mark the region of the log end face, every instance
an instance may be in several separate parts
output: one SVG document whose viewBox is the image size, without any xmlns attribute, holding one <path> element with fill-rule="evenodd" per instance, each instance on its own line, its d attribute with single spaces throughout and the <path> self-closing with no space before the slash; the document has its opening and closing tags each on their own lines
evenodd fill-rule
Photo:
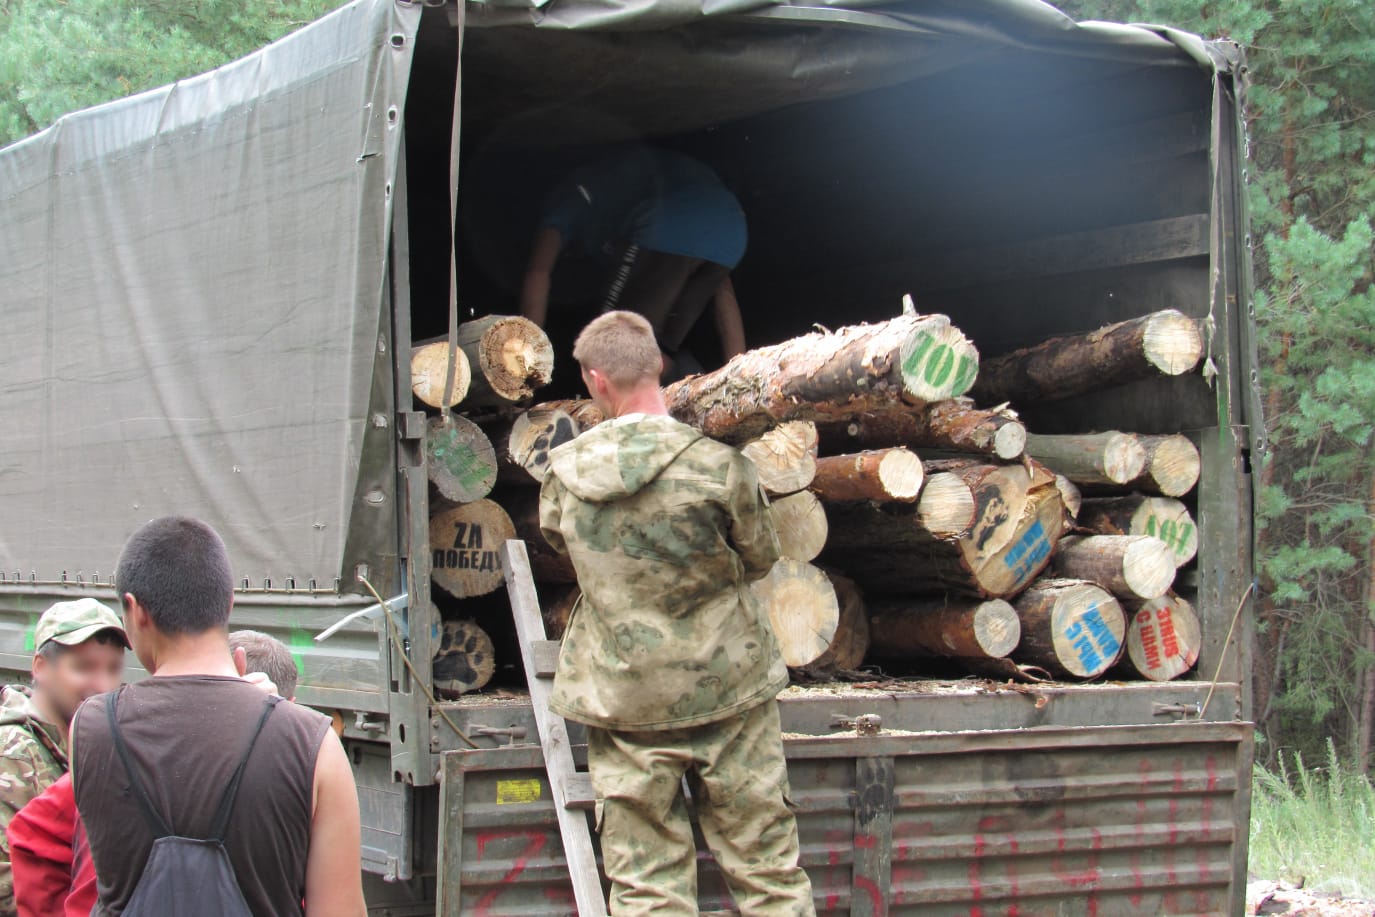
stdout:
<svg viewBox="0 0 1375 917">
<path fill-rule="evenodd" d="M 554 363 L 554 353 L 551 342 L 540 327 L 527 319 L 517 316 L 504 316 L 494 323 L 484 332 L 479 350 L 481 370 L 494 391 L 502 397 L 512 401 L 518 401 L 531 396 L 535 390 L 548 384 L 552 378 Z"/>
<path fill-rule="evenodd" d="M 1201 458 L 1197 447 L 1185 436 L 1175 435 L 1163 438 L 1153 445 L 1150 456 L 1148 473 L 1160 493 L 1169 497 L 1183 496 L 1191 491 L 1197 484 L 1201 471 Z"/>
<path fill-rule="evenodd" d="M 1147 536 L 1131 537 L 1131 543 L 1126 549 L 1123 559 L 1123 577 L 1128 588 L 1143 599 L 1151 599 L 1164 595 L 1173 585 L 1176 573 L 1175 555 L 1170 546 L 1158 538 Z"/>
<path fill-rule="evenodd" d="M 1112 595 L 1097 585 L 1085 582 L 1059 584 L 1051 617 L 1052 637 L 1056 658 L 1067 673 L 1073 676 L 1087 679 L 1097 677 L 1114 665 L 1121 654 L 1125 640 L 1126 620 L 1120 605 Z"/>
<path fill-rule="evenodd" d="M 465 399 L 471 385 L 471 365 L 465 354 L 460 350 L 454 350 L 454 360 L 452 392 L 447 404 L 443 398 L 447 379 L 450 350 L 446 341 L 439 341 L 413 349 L 411 364 L 411 382 L 414 396 L 428 406 L 437 408 L 454 407 Z"/>
<path fill-rule="evenodd" d="M 1004 600 L 996 599 L 981 603 L 974 614 L 974 635 L 981 649 L 991 658 L 1004 658 L 1015 650 L 1021 639 L 1021 627 L 1020 620 L 1013 606 Z"/>
<path fill-rule="evenodd" d="M 1147 453 L 1138 438 L 1130 434 L 1114 433 L 1109 437 L 1104 445 L 1102 457 L 1104 475 L 1109 481 L 1119 484 L 1126 484 L 1141 476 L 1146 467 Z"/>
<path fill-rule="evenodd" d="M 913 403 L 932 403 L 963 395 L 972 388 L 978 373 L 979 355 L 973 344 L 943 316 L 928 316 L 917 321 L 899 349 L 899 368 L 906 400 Z"/>
<path fill-rule="evenodd" d="M 767 611 L 785 663 L 794 669 L 813 663 L 830 648 L 839 624 L 840 609 L 834 586 L 822 571 L 810 564 L 784 558 L 777 562 L 768 576 L 751 584 L 751 590 Z"/>
<path fill-rule="evenodd" d="M 895 448 L 886 451 L 879 462 L 878 475 L 885 491 L 894 501 L 911 502 L 917 500 L 924 482 L 924 471 L 921 461 L 915 453 L 903 448 Z"/>
<path fill-rule="evenodd" d="M 1144 603 L 1133 617 L 1127 635 L 1127 657 L 1131 668 L 1147 680 L 1168 681 L 1187 673 L 1197 662 L 1201 641 L 1201 628 L 1199 620 L 1191 604 L 1176 596 L 1163 596 Z"/>
<path fill-rule="evenodd" d="M 936 538 L 954 538 L 966 533 L 975 522 L 976 502 L 972 489 L 959 475 L 948 472 L 941 472 L 927 477 L 917 503 L 917 514 L 923 527 Z"/>
<path fill-rule="evenodd" d="M 1143 346 L 1147 360 L 1163 374 L 1169 376 L 1179 375 L 1192 371 L 1202 358 L 1204 347 L 1204 336 L 1199 322 L 1175 310 L 1165 310 L 1154 314 L 1147 320 L 1143 333 Z"/>
<path fill-rule="evenodd" d="M 1027 433 L 1024 425 L 1019 421 L 1011 421 L 1000 426 L 994 436 L 993 446 L 994 454 L 1006 461 L 1010 461 L 1020 458 L 1025 450 Z"/>
<path fill-rule="evenodd" d="M 453 700 L 463 694 L 487 686 L 495 672 L 495 658 L 493 644 L 488 634 L 474 622 L 461 620 L 445 621 L 441 631 L 439 648 L 432 662 L 433 683 L 438 695 Z"/>
</svg>

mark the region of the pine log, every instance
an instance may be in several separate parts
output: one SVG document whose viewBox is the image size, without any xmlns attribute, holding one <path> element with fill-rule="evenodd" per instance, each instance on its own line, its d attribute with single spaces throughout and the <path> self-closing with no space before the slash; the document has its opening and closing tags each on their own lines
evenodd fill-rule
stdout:
<svg viewBox="0 0 1375 917">
<path fill-rule="evenodd" d="M 814 333 L 740 354 L 716 371 L 684 379 L 665 388 L 665 396 L 672 415 L 717 439 L 733 443 L 745 442 L 784 420 L 844 420 L 862 412 L 941 401 L 965 393 L 979 371 L 977 350 L 944 316 L 903 315 L 880 323 L 846 327 L 834 332 Z"/>
<path fill-rule="evenodd" d="M 414 396 L 427 405 L 438 408 L 453 407 L 464 400 L 469 391 L 471 383 L 471 368 L 467 357 L 461 349 L 453 351 L 454 359 L 452 392 L 447 405 L 443 403 L 447 375 L 449 371 L 450 350 L 447 341 L 436 341 L 413 348 L 411 360 L 411 383 Z"/>
<path fill-rule="evenodd" d="M 1197 529 L 1193 518 L 1183 503 L 1173 498 L 1137 496 L 1089 499 L 1085 501 L 1078 521 L 1082 528 L 1104 535 L 1133 535 L 1154 537 L 1166 543 L 1173 551 L 1176 568 L 1185 565 L 1195 556 L 1197 549 Z"/>
<path fill-rule="evenodd" d="M 769 575 L 751 584 L 751 590 L 768 612 L 785 663 L 791 667 L 805 666 L 814 662 L 832 647 L 839 624 L 840 611 L 835 588 L 823 572 L 813 565 L 789 559 L 782 559 L 775 564 Z"/>
<path fill-rule="evenodd" d="M 576 422 L 569 414 L 545 403 L 535 406 L 512 417 L 503 417 L 488 424 L 487 429 L 491 436 L 497 461 L 498 481 L 507 484 L 541 484 L 548 472 L 549 454 L 552 449 L 575 438 L 581 432 Z"/>
<path fill-rule="evenodd" d="M 1077 485 L 1124 484 L 1140 476 L 1145 468 L 1146 454 L 1137 437 L 1131 434 L 1110 431 L 1103 433 L 1079 435 L 1045 435 L 1027 434 L 1026 454 L 1046 464 Z"/>
<path fill-rule="evenodd" d="M 833 677 L 837 672 L 857 670 L 863 663 L 870 647 L 871 635 L 869 620 L 863 595 L 855 582 L 848 577 L 828 571 L 827 575 L 835 590 L 839 609 L 839 620 L 831 646 L 814 661 L 805 667 L 808 675 L 812 677 Z"/>
<path fill-rule="evenodd" d="M 534 488 L 510 488 L 501 490 L 501 498 L 508 508 L 517 536 L 525 542 L 534 578 L 538 583 L 565 585 L 577 584 L 576 572 L 570 559 L 552 549 L 542 532 L 539 519 L 539 490 Z"/>
<path fill-rule="evenodd" d="M 1156 538 L 1145 536 L 1119 536 L 1096 535 L 1087 537 L 1073 536 L 1061 540 L 1054 562 L 1056 576 L 1093 582 L 1132 604 L 1162 595 L 1173 585 L 1175 576 L 1174 554 L 1168 545 Z"/>
<path fill-rule="evenodd" d="M 823 454 L 842 454 L 864 449 L 875 449 L 903 446 L 973 454 L 994 455 L 1001 459 L 1010 461 L 1022 456 L 1027 431 L 1014 412 L 1006 409 L 989 411 L 976 408 L 969 398 L 956 398 L 930 404 L 920 408 L 883 410 L 865 413 L 850 419 L 819 424 Z"/>
<path fill-rule="evenodd" d="M 465 620 L 444 621 L 440 634 L 440 644 L 432 663 L 433 685 L 438 696 L 445 699 L 455 699 L 465 693 L 481 689 L 489 683 L 496 669 L 493 645 L 489 635 L 474 622 Z"/>
<path fill-rule="evenodd" d="M 1128 671 L 1152 681 L 1167 681 L 1187 673 L 1197 662 L 1202 640 L 1200 621 L 1192 605 L 1174 593 L 1144 602 L 1128 624 L 1127 651 L 1122 664 Z"/>
<path fill-rule="evenodd" d="M 1115 664 L 1122 653 L 1126 627 L 1125 616 L 1119 603 L 1111 594 L 1093 583 L 1076 580 L 1048 579 L 1035 583 L 1013 603 L 1021 623 L 1021 638 L 1013 657 L 1016 661 L 1040 666 L 1058 675 L 1087 679 L 1097 677 Z"/>
<path fill-rule="evenodd" d="M 815 475 L 811 483 L 812 491 L 826 502 L 867 501 L 888 502 L 916 502 L 921 491 L 925 475 L 920 459 L 906 448 L 897 447 L 817 459 Z"/>
<path fill-rule="evenodd" d="M 429 535 L 432 558 L 431 576 L 434 583 L 457 599 L 489 594 L 505 584 L 498 550 L 503 542 L 516 536 L 512 521 L 501 506 L 490 500 L 485 499 L 440 509 L 431 515 Z"/>
<path fill-rule="evenodd" d="M 871 608 L 871 637 L 873 654 L 885 658 L 898 659 L 927 655 L 968 659 L 1004 658 L 1014 650 L 1020 639 L 1020 621 L 1012 605 L 1001 599 L 984 600 L 946 597 L 942 598 L 898 598 L 885 600 Z"/>
<path fill-rule="evenodd" d="M 790 421 L 781 424 L 740 447 L 740 451 L 756 468 L 760 485 L 771 495 L 787 495 L 803 490 L 811 483 L 816 470 L 818 443 L 816 425 L 807 421 Z"/>
<path fill-rule="evenodd" d="M 1081 492 L 1077 486 L 1067 478 L 1060 474 L 1056 474 L 1056 486 L 1059 491 L 1069 519 L 1077 520 L 1082 509 L 1083 499 Z"/>
<path fill-rule="evenodd" d="M 446 411 L 440 416 L 432 418 L 427 422 L 425 444 L 427 475 L 443 499 L 458 503 L 470 502 L 486 497 L 494 486 L 497 475 L 497 460 L 493 445 L 481 428 L 465 417 Z"/>
<path fill-rule="evenodd" d="M 1090 492 L 1104 494 L 1131 491 L 1168 497 L 1178 497 L 1189 493 L 1197 484 L 1201 471 L 1201 458 L 1197 447 L 1185 436 L 1177 434 L 1160 436 L 1141 435 L 1137 437 L 1146 455 L 1145 467 L 1139 477 L 1120 485 L 1096 485 L 1089 488 Z"/>
<path fill-rule="evenodd" d="M 577 424 L 580 431 L 585 431 L 607 419 L 603 411 L 599 408 L 589 399 L 565 399 L 545 402 L 532 406 L 531 410 L 540 409 L 558 410 L 568 414 Z"/>
<path fill-rule="evenodd" d="M 778 536 L 782 557 L 809 563 L 820 554 L 825 545 L 828 532 L 828 524 L 825 512 L 818 498 L 805 490 L 798 493 L 772 500 L 769 509 Z"/>
<path fill-rule="evenodd" d="M 981 597 L 1008 597 L 1020 591 L 1044 569 L 1063 530 L 1064 510 L 1052 473 L 1036 464 L 995 466 L 950 464 L 950 473 L 963 482 L 974 496 L 975 514 L 974 525 L 957 534 L 930 531 L 921 512 L 921 504 L 833 503 L 826 508 L 831 527 L 823 560 L 855 578 L 868 593 L 908 594 L 948 590 Z"/>
<path fill-rule="evenodd" d="M 1082 334 L 1059 337 L 983 362 L 971 394 L 978 403 L 991 405 L 1009 401 L 1022 406 L 1059 399 L 1159 375 L 1174 376 L 1193 371 L 1203 354 L 1204 342 L 1201 323 L 1175 310 L 1165 310 Z"/>
<path fill-rule="evenodd" d="M 554 358 L 552 345 L 542 329 L 527 319 L 516 316 L 490 315 L 464 323 L 457 330 L 458 344 L 468 358 L 472 378 L 466 402 L 471 407 L 504 407 L 531 397 L 536 389 L 548 384 L 552 377 Z"/>
<path fill-rule="evenodd" d="M 943 539 L 954 538 L 966 533 L 974 526 L 977 508 L 974 491 L 960 474 L 937 471 L 927 475 L 916 505 L 916 514 L 922 528 L 934 538 Z"/>
<path fill-rule="evenodd" d="M 581 591 L 577 585 L 556 587 L 543 590 L 545 599 L 543 603 L 542 614 L 548 640 L 561 640 L 568 627 L 574 609 L 581 596 Z"/>
</svg>

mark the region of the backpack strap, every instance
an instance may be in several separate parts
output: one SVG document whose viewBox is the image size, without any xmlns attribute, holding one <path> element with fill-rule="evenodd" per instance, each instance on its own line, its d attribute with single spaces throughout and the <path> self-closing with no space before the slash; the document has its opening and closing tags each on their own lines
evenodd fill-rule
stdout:
<svg viewBox="0 0 1375 917">
<path fill-rule="evenodd" d="M 121 762 L 139 808 L 155 839 L 171 836 L 172 833 L 163 819 L 152 805 L 145 788 L 133 765 L 129 751 L 122 732 L 117 722 L 116 707 L 119 690 L 107 694 L 106 709 L 110 732 L 119 758 Z"/>
<path fill-rule="evenodd" d="M 238 789 L 249 759 L 270 715 L 282 698 L 275 695 L 268 695 L 262 712 L 249 743 L 217 808 L 208 839 L 222 844 L 226 837 L 229 821 Z"/>
</svg>

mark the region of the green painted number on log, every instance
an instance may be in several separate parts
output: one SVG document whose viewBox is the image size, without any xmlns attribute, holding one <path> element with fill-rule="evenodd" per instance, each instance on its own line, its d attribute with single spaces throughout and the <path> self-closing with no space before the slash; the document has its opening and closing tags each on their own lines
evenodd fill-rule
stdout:
<svg viewBox="0 0 1375 917">
<path fill-rule="evenodd" d="M 931 349 L 934 339 L 928 334 L 923 333 L 918 336 L 917 343 L 903 364 L 903 375 L 914 378 L 919 376 L 922 368 L 922 362 L 927 352 Z"/>
<path fill-rule="evenodd" d="M 929 385 L 936 386 L 942 386 L 950 376 L 955 363 L 953 351 L 946 344 L 940 344 L 932 351 L 931 358 L 925 365 L 924 376 Z"/>
<path fill-rule="evenodd" d="M 957 396 L 967 392 L 974 382 L 977 372 L 977 363 L 969 355 L 965 355 L 960 358 L 955 384 L 952 389 L 952 394 Z"/>
<path fill-rule="evenodd" d="M 1166 543 L 1177 554 L 1182 553 L 1186 550 L 1193 532 L 1193 526 L 1189 523 L 1177 521 L 1172 519 L 1159 520 L 1152 516 L 1147 519 L 1146 534 L 1157 538 Z"/>
</svg>

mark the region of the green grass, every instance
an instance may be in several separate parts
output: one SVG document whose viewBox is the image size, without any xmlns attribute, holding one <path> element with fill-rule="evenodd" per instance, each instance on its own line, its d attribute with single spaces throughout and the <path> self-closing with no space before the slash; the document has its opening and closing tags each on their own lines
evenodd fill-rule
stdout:
<svg viewBox="0 0 1375 917">
<path fill-rule="evenodd" d="M 1326 767 L 1309 766 L 1296 754 L 1289 764 L 1282 760 L 1277 774 L 1260 767 L 1255 768 L 1250 835 L 1250 871 L 1256 878 L 1304 881 L 1305 887 L 1317 891 L 1338 892 L 1348 897 L 1375 898 L 1375 789 L 1370 780 L 1343 766 L 1329 740 Z"/>
</svg>

